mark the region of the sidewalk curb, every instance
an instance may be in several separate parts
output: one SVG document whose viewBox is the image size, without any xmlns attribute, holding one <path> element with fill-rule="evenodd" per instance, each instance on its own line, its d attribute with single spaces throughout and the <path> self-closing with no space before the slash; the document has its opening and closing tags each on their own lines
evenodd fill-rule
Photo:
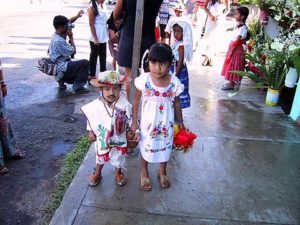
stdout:
<svg viewBox="0 0 300 225">
<path fill-rule="evenodd" d="M 49 225 L 58 225 L 56 224 L 65 225 L 72 225 L 77 215 L 79 209 L 86 193 L 89 187 L 87 180 L 90 171 L 86 168 L 91 166 L 94 162 L 94 156 L 93 158 L 94 150 L 94 145 L 92 144 L 89 149 L 82 163 L 66 192 L 60 206 L 55 212 L 53 216 Z"/>
</svg>

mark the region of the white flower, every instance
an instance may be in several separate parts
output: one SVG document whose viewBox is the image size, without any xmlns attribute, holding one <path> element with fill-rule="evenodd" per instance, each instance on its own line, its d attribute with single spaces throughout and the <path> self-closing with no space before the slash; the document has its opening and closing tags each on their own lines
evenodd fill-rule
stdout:
<svg viewBox="0 0 300 225">
<path fill-rule="evenodd" d="M 295 35 L 300 35 L 300 29 L 296 29 L 294 32 Z"/>
<path fill-rule="evenodd" d="M 271 49 L 275 50 L 279 52 L 283 52 L 282 51 L 284 47 L 284 44 L 277 42 L 273 42 L 271 45 Z"/>
<path fill-rule="evenodd" d="M 277 15 L 273 18 L 277 21 L 280 21 L 281 20 L 281 16 Z"/>
<path fill-rule="evenodd" d="M 297 47 L 299 46 L 294 45 L 290 45 L 288 48 L 289 51 L 293 51 L 299 48 Z"/>
</svg>

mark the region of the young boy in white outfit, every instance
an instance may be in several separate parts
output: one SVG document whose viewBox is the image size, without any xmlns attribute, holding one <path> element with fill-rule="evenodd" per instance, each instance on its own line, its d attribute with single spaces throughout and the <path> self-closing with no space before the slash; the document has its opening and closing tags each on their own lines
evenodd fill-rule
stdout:
<svg viewBox="0 0 300 225">
<path fill-rule="evenodd" d="M 126 132 L 130 125 L 132 114 L 132 106 L 124 97 L 120 96 L 122 85 L 128 81 L 126 77 L 121 75 L 116 71 L 107 71 L 99 73 L 98 79 L 94 79 L 90 81 L 92 85 L 99 88 L 102 94 L 102 96 L 83 106 L 81 109 L 87 119 L 87 129 L 89 132 L 89 138 L 91 141 L 95 141 L 96 163 L 96 170 L 89 178 L 89 183 L 91 186 L 95 186 L 102 180 L 101 172 L 103 167 L 106 162 L 110 161 L 112 165 L 116 168 L 115 176 L 115 180 L 118 185 L 121 186 L 125 185 L 127 180 L 121 169 L 125 167 L 125 156 L 127 153 L 127 143 Z"/>
</svg>

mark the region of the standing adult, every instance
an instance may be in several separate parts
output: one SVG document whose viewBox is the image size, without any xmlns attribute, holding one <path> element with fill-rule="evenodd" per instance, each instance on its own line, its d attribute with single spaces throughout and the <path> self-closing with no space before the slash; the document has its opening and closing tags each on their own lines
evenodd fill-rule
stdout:
<svg viewBox="0 0 300 225">
<path fill-rule="evenodd" d="M 98 56 L 99 56 L 100 72 L 106 71 L 106 59 L 107 53 L 106 55 L 107 42 L 109 38 L 108 36 L 107 23 L 107 11 L 105 3 L 104 4 L 105 0 L 91 0 L 87 12 L 88 12 L 90 31 L 91 31 L 90 42 L 89 40 L 91 50 L 90 55 L 90 79 L 96 78 L 96 69 Z"/>
<path fill-rule="evenodd" d="M 203 66 L 211 66 L 212 64 L 212 57 L 214 53 L 214 45 L 216 44 L 213 39 L 214 35 L 213 35 L 215 30 L 216 30 L 218 22 L 218 18 L 220 14 L 220 9 L 221 7 L 218 1 L 219 0 L 206 0 L 204 4 L 204 5 L 203 9 L 207 15 L 206 24 L 204 25 L 205 27 L 204 42 L 204 51 L 203 55 L 205 58 L 203 62 L 202 63 Z"/>
<path fill-rule="evenodd" d="M 4 98 L 7 94 L 7 86 L 4 79 L 4 76 L 1 65 L 1 60 L 0 63 L 0 174 L 3 174 L 9 171 L 7 167 L 5 165 L 4 158 L 19 159 L 21 159 L 25 157 L 25 152 L 17 148 L 10 124 L 7 117 L 7 113 L 5 105 Z"/>
<path fill-rule="evenodd" d="M 163 0 L 163 1 L 160 7 L 159 14 L 159 20 L 160 38 L 160 42 L 162 43 L 166 43 L 166 38 L 165 29 L 167 24 L 170 17 L 169 0 Z"/>
<path fill-rule="evenodd" d="M 119 19 L 123 14 L 124 9 L 126 12 L 123 27 L 121 33 L 119 44 L 118 55 L 118 62 L 119 66 L 125 67 L 125 73 L 128 77 L 130 79 L 132 75 L 132 62 L 133 46 L 136 10 L 136 6 L 137 0 L 117 0 L 114 10 L 114 18 Z M 155 35 L 155 23 L 162 0 L 145 0 L 143 21 L 142 36 L 140 56 L 140 61 L 145 51 L 150 48 L 150 46 L 156 42 Z M 126 85 L 126 89 L 127 97 L 129 96 L 131 84 L 129 81 Z"/>
</svg>

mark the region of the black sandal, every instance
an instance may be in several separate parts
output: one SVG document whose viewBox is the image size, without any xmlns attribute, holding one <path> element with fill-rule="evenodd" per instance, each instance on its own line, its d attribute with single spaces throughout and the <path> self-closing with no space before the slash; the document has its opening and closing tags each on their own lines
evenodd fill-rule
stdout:
<svg viewBox="0 0 300 225">
<path fill-rule="evenodd" d="M 21 159 L 25 158 L 26 154 L 26 152 L 22 150 L 18 149 L 16 153 L 14 154 L 16 155 L 14 155 L 9 158 L 14 160 L 17 159 Z"/>
</svg>

